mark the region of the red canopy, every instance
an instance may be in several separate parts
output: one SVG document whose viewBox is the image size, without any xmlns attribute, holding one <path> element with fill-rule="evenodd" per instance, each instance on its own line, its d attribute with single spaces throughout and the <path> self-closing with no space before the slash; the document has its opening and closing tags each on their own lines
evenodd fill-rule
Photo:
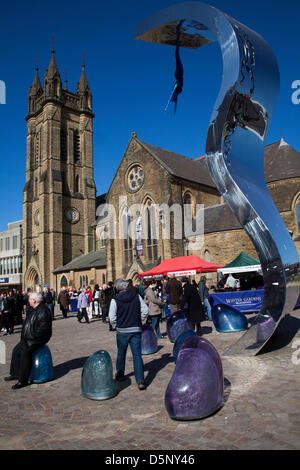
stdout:
<svg viewBox="0 0 300 470">
<path fill-rule="evenodd" d="M 202 259 L 195 255 L 181 257 L 169 259 L 164 260 L 161 264 L 149 271 L 139 274 L 139 278 L 148 277 L 154 277 L 160 275 L 165 275 L 174 274 L 178 276 L 193 275 L 197 273 L 201 273 L 214 272 L 218 269 L 223 267 L 223 266 L 210 263 Z"/>
</svg>

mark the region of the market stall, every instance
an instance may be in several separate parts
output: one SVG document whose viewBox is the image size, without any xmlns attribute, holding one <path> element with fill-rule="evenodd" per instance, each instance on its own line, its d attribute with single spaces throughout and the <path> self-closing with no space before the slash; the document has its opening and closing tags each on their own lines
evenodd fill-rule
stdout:
<svg viewBox="0 0 300 470">
<path fill-rule="evenodd" d="M 139 274 L 139 279 L 161 278 L 173 275 L 177 276 L 177 277 L 193 275 L 200 273 L 216 272 L 220 268 L 223 266 L 211 263 L 210 263 L 202 259 L 196 255 L 189 255 L 191 256 L 180 257 L 169 259 L 164 260 L 161 264 L 149 271 Z"/>
<path fill-rule="evenodd" d="M 218 269 L 217 272 L 223 274 L 243 273 L 254 272 L 261 272 L 261 266 L 259 261 L 242 251 L 232 262 Z"/>
</svg>

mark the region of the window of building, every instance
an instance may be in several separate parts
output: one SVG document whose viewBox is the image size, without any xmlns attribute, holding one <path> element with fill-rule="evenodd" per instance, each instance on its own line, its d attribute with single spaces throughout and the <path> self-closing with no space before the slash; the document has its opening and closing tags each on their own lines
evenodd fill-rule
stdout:
<svg viewBox="0 0 300 470">
<path fill-rule="evenodd" d="M 13 249 L 17 249 L 17 236 L 13 236 Z"/>
<path fill-rule="evenodd" d="M 0 239 L 0 251 L 3 251 L 3 239 Z"/>
<path fill-rule="evenodd" d="M 38 179 L 39 178 L 35 177 L 34 184 L 34 197 L 38 197 Z"/>
<path fill-rule="evenodd" d="M 66 161 L 67 159 L 67 136 L 66 129 L 62 127 L 60 133 L 60 144 L 61 160 Z"/>
<path fill-rule="evenodd" d="M 131 230 L 131 218 L 129 214 L 128 213 L 128 209 L 126 208 L 125 207 L 122 219 L 123 231 L 123 245 L 124 257 L 125 265 L 129 265 L 132 264 L 133 260 L 133 246 Z"/>
<path fill-rule="evenodd" d="M 18 259 L 18 273 L 22 273 L 22 256 L 19 256 Z"/>
<path fill-rule="evenodd" d="M 154 205 L 150 199 L 147 199 L 145 206 L 145 216 L 146 238 L 146 245 L 148 260 L 150 262 L 155 262 L 158 258 L 157 234 L 157 219 Z"/>
<path fill-rule="evenodd" d="M 80 192 L 79 188 L 80 190 L 79 185 L 79 175 L 76 175 L 75 180 L 75 184 L 74 191 L 75 193 L 79 193 Z"/>
<path fill-rule="evenodd" d="M 80 137 L 79 132 L 78 130 L 74 130 L 73 139 L 74 158 L 74 163 L 79 163 L 80 161 Z"/>
<path fill-rule="evenodd" d="M 5 250 L 10 250 L 10 238 L 8 237 L 6 238 L 5 239 Z"/>
<path fill-rule="evenodd" d="M 36 140 L 35 157 L 35 167 L 36 169 L 39 165 L 40 161 L 40 134 L 39 132 L 36 136 Z"/>
<path fill-rule="evenodd" d="M 65 288 L 68 284 L 68 282 L 66 276 L 63 275 L 61 279 L 61 287 L 65 286 Z"/>
</svg>

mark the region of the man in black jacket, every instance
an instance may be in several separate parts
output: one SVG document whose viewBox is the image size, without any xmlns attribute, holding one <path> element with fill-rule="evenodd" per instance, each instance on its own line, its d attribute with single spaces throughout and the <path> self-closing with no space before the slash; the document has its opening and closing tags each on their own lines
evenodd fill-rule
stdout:
<svg viewBox="0 0 300 470">
<path fill-rule="evenodd" d="M 32 308 L 23 323 L 20 342 L 14 347 L 12 354 L 10 370 L 10 376 L 3 380 L 8 381 L 17 380 L 17 383 L 11 388 L 14 390 L 27 386 L 32 365 L 32 353 L 50 340 L 52 333 L 52 321 L 50 312 L 47 306 L 43 301 L 43 297 L 41 293 L 35 292 L 29 295 L 29 303 Z"/>
</svg>

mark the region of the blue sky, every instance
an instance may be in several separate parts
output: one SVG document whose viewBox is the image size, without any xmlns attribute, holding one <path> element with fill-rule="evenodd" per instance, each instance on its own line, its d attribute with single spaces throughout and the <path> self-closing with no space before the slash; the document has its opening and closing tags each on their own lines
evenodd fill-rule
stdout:
<svg viewBox="0 0 300 470">
<path fill-rule="evenodd" d="M 53 35 L 55 42 L 55 57 L 63 81 L 67 72 L 69 90 L 74 92 L 80 76 L 83 51 L 85 56 L 86 74 L 93 94 L 94 120 L 94 157 L 95 179 L 98 195 L 106 192 L 129 142 L 131 132 L 135 131 L 142 141 L 194 158 L 204 155 L 207 130 L 212 110 L 221 83 L 222 67 L 220 52 L 216 42 L 196 51 L 180 50 L 184 69 L 184 89 L 180 96 L 176 116 L 171 105 L 168 111 L 164 110 L 174 84 L 175 59 L 174 48 L 134 40 L 134 26 L 157 11 L 178 2 L 171 0 L 112 0 L 108 2 L 70 0 L 64 1 L 12 0 L 1 4 L 0 57 L 0 79 L 6 83 L 6 104 L 0 104 L 0 142 L 1 174 L 0 195 L 1 207 L 0 231 L 5 230 L 9 222 L 22 219 L 22 192 L 25 182 L 26 154 L 26 120 L 28 91 L 34 77 L 37 56 L 41 83 L 50 60 Z M 300 43 L 299 22 L 300 0 L 275 1 L 271 0 L 251 0 L 248 7 L 246 2 L 231 0 L 212 0 L 207 2 L 219 8 L 261 34 L 273 49 L 278 60 L 281 76 L 281 89 L 273 120 L 265 144 L 279 140 L 282 135 L 289 144 L 300 151 L 299 125 L 300 106 L 292 103 L 292 81 L 300 79 Z"/>
</svg>

